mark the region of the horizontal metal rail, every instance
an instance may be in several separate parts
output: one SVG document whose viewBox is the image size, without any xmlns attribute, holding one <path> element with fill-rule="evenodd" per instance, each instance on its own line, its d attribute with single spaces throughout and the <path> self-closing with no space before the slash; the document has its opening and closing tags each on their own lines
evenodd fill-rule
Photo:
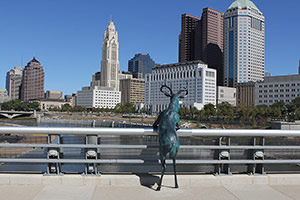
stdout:
<svg viewBox="0 0 300 200">
<path fill-rule="evenodd" d="M 60 166 L 63 164 L 86 164 L 85 173 L 89 173 L 89 170 L 93 167 L 94 171 L 93 173 L 97 173 L 97 167 L 101 164 L 156 164 L 160 162 L 157 158 L 157 153 L 153 149 L 158 150 L 158 144 L 153 143 L 153 138 L 143 137 L 143 143 L 131 144 L 136 139 L 130 136 L 157 136 L 156 130 L 149 128 L 84 128 L 78 127 L 74 128 L 40 127 L 0 127 L 0 134 L 9 141 L 10 134 L 30 136 L 47 136 L 47 144 L 8 143 L 0 143 L 0 154 L 3 148 L 3 157 L 0 157 L 0 163 L 15 163 L 48 164 L 48 173 L 57 173 L 61 172 Z M 213 142 L 208 145 L 190 145 L 191 143 L 186 143 L 180 146 L 180 149 L 205 150 L 212 150 L 204 161 L 196 157 L 202 156 L 200 151 L 192 151 L 198 154 L 193 161 L 190 156 L 188 159 L 178 159 L 176 163 L 182 165 L 215 165 L 217 173 L 226 173 L 230 174 L 230 169 L 229 165 L 248 165 L 248 170 L 254 173 L 264 173 L 264 164 L 300 164 L 298 153 L 300 146 L 296 146 L 294 142 L 292 145 L 279 144 L 278 146 L 274 145 L 265 145 L 266 138 L 273 137 L 292 137 L 292 141 L 296 137 L 300 138 L 300 130 L 267 130 L 237 129 L 233 130 L 227 129 L 181 129 L 177 131 L 179 137 L 187 137 L 187 141 L 192 140 L 197 137 L 213 137 Z M 133 159 L 109 157 L 101 149 L 134 149 L 147 150 L 142 153 L 134 150 L 134 154 L 130 154 L 130 158 L 134 155 Z M 41 158 L 32 158 L 32 156 L 29 158 L 22 157 L 22 148 L 30 148 L 34 151 L 37 148 L 45 148 L 45 151 L 36 151 Z M 81 136 L 86 139 L 81 141 L 87 144 L 64 144 L 64 137 L 71 138 L 74 136 Z M 248 143 L 240 145 L 236 144 L 232 145 L 230 141 L 232 137 L 246 137 Z M 76 155 L 83 158 L 67 159 L 67 148 L 74 148 L 81 149 L 81 151 L 74 151 Z M 279 156 L 280 151 L 265 154 L 265 150 L 293 150 L 287 153 L 294 156 L 288 157 L 284 154 Z M 234 151 L 230 150 L 244 150 L 242 159 L 234 159 Z M 118 144 L 100 143 L 114 141 L 109 138 L 124 139 L 123 143 Z M 146 154 L 150 152 L 154 159 L 139 159 Z M 148 138 L 152 142 L 147 146 Z M 188 151 L 182 151 L 182 157 Z M 172 160 L 167 160 L 168 164 L 172 163 Z M 9 150 L 14 150 L 14 148 L 19 148 L 14 152 Z M 8 154 L 11 158 L 5 158 Z M 124 138 L 118 136 L 126 136 Z M 31 151 L 27 149 L 27 153 Z M 131 139 L 134 139 L 128 144 Z"/>
<path fill-rule="evenodd" d="M 95 163 L 102 164 L 138 164 L 153 163 L 157 163 L 161 162 L 159 160 L 155 160 L 131 159 L 99 159 L 95 160 L 71 159 L 2 159 L 1 157 L 0 162 L 7 163 L 54 163 L 75 164 Z M 298 159 L 290 160 L 176 160 L 177 165 L 178 164 L 300 164 L 300 160 Z M 167 165 L 168 164 L 172 164 L 172 160 L 166 160 Z"/>
<path fill-rule="evenodd" d="M 102 144 L 98 145 L 90 144 L 27 144 L 11 143 L 13 144 L 5 143 L 0 143 L 0 147 L 4 147 L 13 148 L 17 147 L 28 148 L 83 148 L 89 148 L 110 149 L 142 149 L 153 148 L 157 148 L 160 146 L 156 145 L 110 145 Z M 222 145 L 181 145 L 180 148 L 183 149 L 216 149 L 249 149 L 277 149 L 282 150 L 287 149 L 292 150 L 290 149 L 300 150 L 300 146 L 264 146 L 258 145 L 246 146 L 230 145 L 232 146 Z"/>
<path fill-rule="evenodd" d="M 58 135 L 87 135 L 110 136 L 117 135 L 132 136 L 157 135 L 156 131 L 150 128 L 83 128 L 79 127 L 73 128 L 42 127 L 0 127 L 0 134 L 28 134 L 33 135 L 37 134 Z M 274 130 L 270 129 L 266 130 L 244 129 L 185 129 L 179 129 L 177 132 L 179 136 L 220 136 L 218 137 L 227 136 L 233 137 L 240 136 L 263 137 L 300 137 L 300 130 Z"/>
</svg>

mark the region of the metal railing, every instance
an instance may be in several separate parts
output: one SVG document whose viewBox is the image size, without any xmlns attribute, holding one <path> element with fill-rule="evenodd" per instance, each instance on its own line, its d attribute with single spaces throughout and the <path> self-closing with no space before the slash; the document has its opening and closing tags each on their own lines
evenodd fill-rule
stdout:
<svg viewBox="0 0 300 200">
<path fill-rule="evenodd" d="M 85 164 L 85 174 L 98 174 L 101 170 L 101 164 L 135 164 L 139 165 L 158 164 L 158 145 L 155 141 L 157 134 L 153 129 L 143 128 L 56 128 L 34 127 L 0 127 L 0 159 L 0 163 L 4 164 L 13 163 L 17 165 L 21 163 L 42 164 L 47 164 L 47 174 L 61 174 L 63 164 Z M 178 136 L 182 139 L 187 138 L 186 142 L 181 143 L 179 154 L 185 151 L 196 151 L 194 159 L 187 158 L 183 155 L 178 157 L 177 165 L 213 165 L 215 174 L 231 174 L 231 166 L 238 165 L 246 165 L 248 173 L 255 174 L 265 174 L 265 165 L 272 164 L 296 164 L 300 163 L 300 136 L 300 130 L 247 130 L 201 129 L 179 129 Z M 104 151 L 113 150 L 119 150 L 121 155 L 124 149 L 129 150 L 140 150 L 144 152 L 128 158 L 120 156 L 112 157 L 103 154 Z M 36 140 L 32 143 L 27 140 L 21 141 L 27 137 L 47 137 L 47 142 L 43 143 Z M 70 141 L 65 144 L 64 137 L 73 137 L 79 136 L 84 139 L 79 142 Z M 17 153 L 10 157 L 4 156 L 4 151 L 8 151 L 11 149 L 19 149 L 20 154 Z M 45 151 L 38 151 L 38 158 L 27 157 L 26 154 L 37 149 L 41 149 Z M 67 149 L 77 149 L 80 151 L 74 151 L 74 157 L 65 158 Z M 197 153 L 201 154 L 201 151 L 209 152 L 210 158 L 200 159 Z M 118 138 L 115 142 L 109 143 L 114 140 L 107 139 L 105 143 L 102 139 L 112 136 Z M 148 149 L 150 151 L 154 149 L 154 153 L 147 157 L 142 157 Z M 142 137 L 146 140 L 142 142 L 137 142 L 136 137 Z M 278 138 L 277 140 L 266 144 L 266 140 L 271 140 L 271 138 Z M 281 151 L 289 151 L 286 155 L 282 155 L 278 157 Z M 241 151 L 240 156 L 234 157 L 235 151 Z M 11 137 L 17 137 L 17 141 L 7 141 Z M 211 143 L 206 143 L 208 137 Z M 172 160 L 167 160 L 168 165 Z M 146 142 L 151 140 L 150 145 Z M 149 139 L 144 137 L 153 137 Z"/>
</svg>

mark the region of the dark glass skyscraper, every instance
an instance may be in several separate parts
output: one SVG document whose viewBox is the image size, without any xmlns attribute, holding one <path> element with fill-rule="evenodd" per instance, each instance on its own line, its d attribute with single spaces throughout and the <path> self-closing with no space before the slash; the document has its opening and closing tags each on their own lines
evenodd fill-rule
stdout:
<svg viewBox="0 0 300 200">
<path fill-rule="evenodd" d="M 146 73 L 147 74 L 148 74 L 152 72 L 152 69 L 155 65 L 155 63 L 151 58 L 149 54 L 138 53 L 140 54 L 136 54 L 132 59 L 128 61 L 128 71 L 132 73 L 134 78 L 144 78 Z"/>
<path fill-rule="evenodd" d="M 204 8 L 201 18 L 196 17 L 186 14 L 182 14 L 181 28 L 181 32 L 179 38 L 179 62 L 184 62 L 197 60 L 201 60 L 208 64 L 208 68 L 213 68 L 217 70 L 217 85 L 223 85 L 223 75 L 224 71 L 223 62 L 223 22 L 223 14 L 220 12 L 210 8 Z"/>
<path fill-rule="evenodd" d="M 201 27 L 201 18 L 197 17 L 187 14 L 183 14 L 181 17 L 181 32 L 179 36 L 179 62 L 184 62 L 196 60 L 200 60 L 200 55 L 196 54 L 201 52 L 201 33 L 200 35 Z"/>
</svg>

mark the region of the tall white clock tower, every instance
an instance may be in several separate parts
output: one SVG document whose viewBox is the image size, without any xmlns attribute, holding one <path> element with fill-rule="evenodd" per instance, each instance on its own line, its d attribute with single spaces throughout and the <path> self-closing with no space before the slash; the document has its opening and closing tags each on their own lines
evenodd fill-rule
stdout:
<svg viewBox="0 0 300 200">
<path fill-rule="evenodd" d="M 100 85 L 104 87 L 109 87 L 116 91 L 119 91 L 119 83 L 118 79 L 119 65 L 119 51 L 118 34 L 116 30 L 115 26 L 112 20 L 111 19 L 104 34 L 104 37 L 102 49 L 101 73 L 101 78 Z"/>
</svg>

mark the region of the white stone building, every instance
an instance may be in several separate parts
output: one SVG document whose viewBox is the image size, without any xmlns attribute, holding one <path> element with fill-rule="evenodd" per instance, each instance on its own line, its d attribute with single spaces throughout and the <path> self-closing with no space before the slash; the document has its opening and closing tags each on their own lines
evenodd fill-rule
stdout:
<svg viewBox="0 0 300 200">
<path fill-rule="evenodd" d="M 40 99 L 38 100 L 34 100 L 31 102 L 38 102 L 40 105 L 40 109 L 43 111 L 49 111 L 49 109 L 52 109 L 57 108 L 61 109 L 64 104 L 70 104 L 68 105 L 72 106 L 70 102 L 66 102 L 62 99 Z"/>
<path fill-rule="evenodd" d="M 107 88 L 106 91 L 104 87 L 99 87 L 95 86 L 94 88 L 86 87 L 82 88 L 82 90 L 78 91 L 77 94 L 77 106 L 80 106 L 85 107 L 90 109 L 93 108 L 114 108 L 117 104 L 121 102 L 121 92 L 119 91 L 109 90 L 111 89 Z"/>
<path fill-rule="evenodd" d="M 217 104 L 219 104 L 223 102 L 227 102 L 233 106 L 236 106 L 236 88 L 222 86 L 218 86 L 217 89 Z"/>
<path fill-rule="evenodd" d="M 268 105 L 272 105 L 273 103 L 280 102 L 289 103 L 297 97 L 300 97 L 300 75 L 288 75 L 286 76 L 277 76 L 265 77 L 264 81 L 258 82 L 255 85 L 255 105 L 261 105 L 263 104 Z"/>
<path fill-rule="evenodd" d="M 0 103 L 3 103 L 11 100 L 11 98 L 9 97 L 6 89 L 0 89 Z"/>
<path fill-rule="evenodd" d="M 118 72 L 119 74 L 119 51 L 118 34 L 116 30 L 115 26 L 112 20 L 111 20 L 104 34 L 104 38 L 103 42 L 102 51 L 101 72 L 100 85 L 104 87 L 109 87 L 116 91 L 120 90 L 119 89 Z"/>
<path fill-rule="evenodd" d="M 79 91 L 77 92 L 76 105 L 79 106 L 85 107 L 89 109 L 94 108 L 113 108 L 119 103 L 121 103 L 121 93 L 119 90 L 119 51 L 118 34 L 116 30 L 115 26 L 112 20 L 108 24 L 107 29 L 104 34 L 104 39 L 102 45 L 102 51 L 101 72 L 97 72 L 92 78 L 91 87 L 84 87 Z"/>
<path fill-rule="evenodd" d="M 251 81 L 258 81 L 263 80 L 264 76 L 265 58 L 265 20 L 263 14 L 255 5 L 251 0 L 237 0 L 233 2 L 224 15 L 224 86 L 235 87 L 237 83 L 241 83 Z"/>
<path fill-rule="evenodd" d="M 184 63 L 179 63 L 164 65 L 159 65 L 153 68 L 152 74 L 147 74 L 145 78 L 145 106 L 150 112 L 154 113 L 158 113 L 168 107 L 171 98 L 165 96 L 161 91 L 160 93 L 160 88 L 164 83 L 171 87 L 174 93 L 177 92 L 188 84 L 188 96 L 180 101 L 181 101 L 180 107 L 186 107 L 190 108 L 195 107 L 198 109 L 202 109 L 205 104 L 210 104 L 216 105 L 216 70 L 214 69 L 208 68 L 206 64 L 201 61 L 192 61 Z"/>
</svg>

